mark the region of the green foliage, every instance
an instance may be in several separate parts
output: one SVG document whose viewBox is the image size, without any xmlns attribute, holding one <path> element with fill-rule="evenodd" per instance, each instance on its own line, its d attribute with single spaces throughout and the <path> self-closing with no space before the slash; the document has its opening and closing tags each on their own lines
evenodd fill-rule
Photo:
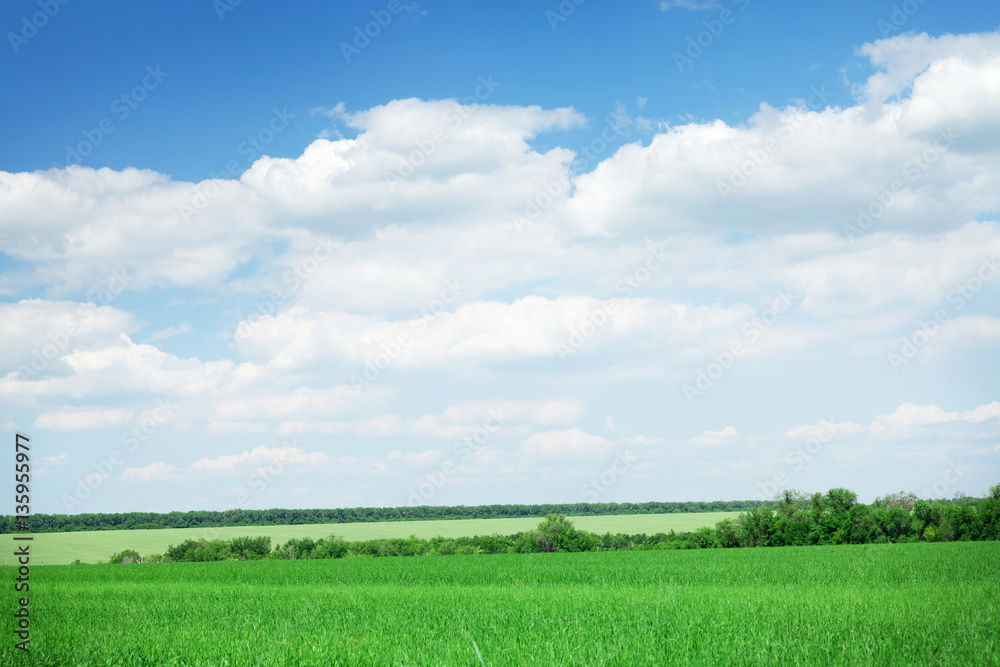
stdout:
<svg viewBox="0 0 1000 667">
<path fill-rule="evenodd" d="M 130 549 L 126 549 L 111 556 L 108 562 L 112 564 L 134 563 L 138 563 L 142 560 L 140 555 L 137 551 Z"/>
<path fill-rule="evenodd" d="M 774 512 L 768 507 L 758 507 L 740 516 L 738 533 L 740 545 L 746 547 L 769 546 L 775 522 Z"/>
<path fill-rule="evenodd" d="M 576 530 L 566 516 L 559 514 L 550 514 L 539 525 L 537 531 L 537 543 L 541 552 L 575 552 L 589 550 L 592 544 L 589 533 Z"/>
<path fill-rule="evenodd" d="M 600 516 L 716 512 L 739 512 L 770 503 L 750 500 L 740 501 L 614 503 L 591 503 L 519 505 L 384 507 L 320 509 L 279 509 L 175 512 L 168 513 L 134 512 L 129 513 L 61 515 L 35 514 L 31 520 L 32 533 L 82 531 L 287 525 L 468 519 L 522 518 L 543 517 L 553 514 L 572 516 Z M 15 532 L 14 516 L 0 516 L 0 534 Z"/>
<path fill-rule="evenodd" d="M 272 550 L 270 537 L 237 537 L 230 540 L 189 539 L 167 549 L 162 561 L 190 562 L 273 559 L 302 560 L 360 557 L 534 553 L 568 553 L 594 551 L 626 551 L 784 546 L 864 544 L 923 541 L 934 542 L 996 540 L 1000 531 L 1000 499 L 992 497 L 996 486 L 985 499 L 961 498 L 959 502 L 915 500 L 911 512 L 905 509 L 911 498 L 899 493 L 878 500 L 870 506 L 858 503 L 856 494 L 842 487 L 810 496 L 789 490 L 780 495 L 772 506 L 758 506 L 734 519 L 719 521 L 714 529 L 706 526 L 693 532 L 644 534 L 607 533 L 600 535 L 576 528 L 564 514 L 549 514 L 535 529 L 510 535 L 480 535 L 468 537 L 422 539 L 411 533 L 410 537 L 348 541 L 337 535 L 315 540 L 309 537 L 291 539 Z M 112 556 L 111 563 L 143 562 L 136 550 L 126 550 Z M 158 562 L 158 555 L 145 561 Z"/>
<path fill-rule="evenodd" d="M 739 529 L 739 524 L 731 519 L 724 519 L 716 524 L 716 535 L 717 541 L 722 548 L 734 548 L 740 546 Z"/>
<path fill-rule="evenodd" d="M 229 544 L 229 550 L 233 558 L 240 560 L 256 560 L 268 556 L 271 551 L 271 538 L 266 536 L 251 537 L 250 536 L 233 538 Z"/>
<path fill-rule="evenodd" d="M 166 562 L 198 562 L 232 560 L 257 560 L 269 556 L 271 551 L 271 537 L 257 537 L 237 537 L 230 540 L 219 539 L 209 540 L 202 538 L 197 540 L 191 539 L 185 540 L 177 545 L 170 545 L 161 559 Z"/>
</svg>

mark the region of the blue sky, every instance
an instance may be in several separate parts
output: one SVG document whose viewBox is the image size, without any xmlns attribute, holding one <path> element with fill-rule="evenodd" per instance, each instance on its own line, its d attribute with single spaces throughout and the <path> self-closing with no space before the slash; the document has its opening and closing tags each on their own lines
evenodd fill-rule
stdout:
<svg viewBox="0 0 1000 667">
<path fill-rule="evenodd" d="M 821 4 L 678 0 L 638 3 L 355 3 L 165 2 L 93 5 L 6 2 L 0 78 L 8 103 L 0 107 L 0 389 L 5 433 L 28 432 L 36 443 L 35 511 L 58 512 L 380 505 L 732 499 L 848 485 L 867 499 L 899 489 L 935 496 L 982 493 L 1000 475 L 1000 412 L 996 383 L 1000 173 L 1000 6 L 985 2 L 856 2 Z"/>
</svg>

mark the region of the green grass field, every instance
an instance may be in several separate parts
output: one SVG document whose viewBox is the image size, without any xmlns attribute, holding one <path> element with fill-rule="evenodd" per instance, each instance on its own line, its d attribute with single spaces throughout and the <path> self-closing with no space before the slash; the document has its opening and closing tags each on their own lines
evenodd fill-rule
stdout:
<svg viewBox="0 0 1000 667">
<path fill-rule="evenodd" d="M 312 537 L 316 539 L 336 533 L 348 541 L 398 537 L 404 538 L 414 534 L 424 539 L 438 536 L 453 537 L 493 534 L 507 535 L 536 528 L 540 518 L 519 518 L 515 519 L 458 520 L 263 526 L 249 526 L 213 529 L 182 529 L 74 532 L 37 534 L 33 542 L 34 564 L 68 564 L 78 559 L 85 563 L 107 561 L 111 555 L 127 548 L 135 549 L 144 555 L 164 553 L 169 545 L 178 544 L 186 539 L 217 538 L 229 539 L 241 536 L 271 536 L 273 547 L 292 538 Z M 714 513 L 659 514 L 582 517 L 572 517 L 575 527 L 598 533 L 612 532 L 629 534 L 692 531 L 704 526 L 712 526 L 725 517 L 737 517 L 738 513 L 719 512 Z M 15 559 L 12 550 L 5 550 L 4 565 L 12 565 Z"/>
<path fill-rule="evenodd" d="M 73 665 L 194 665 L 239 667 L 293 665 L 658 665 L 671 664 L 1000 665 L 1000 542 L 954 543 L 753 549 L 585 553 L 123 565 L 51 566 L 31 570 L 32 663 L 15 656 L 10 632 L 0 648 L 0 664 Z M 14 568 L 3 568 L 5 590 L 13 591 Z M 12 618 L 13 595 L 6 595 L 6 618 Z"/>
</svg>

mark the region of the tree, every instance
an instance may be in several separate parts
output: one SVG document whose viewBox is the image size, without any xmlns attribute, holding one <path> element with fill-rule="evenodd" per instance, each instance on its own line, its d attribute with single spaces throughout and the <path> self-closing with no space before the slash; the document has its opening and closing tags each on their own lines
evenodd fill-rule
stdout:
<svg viewBox="0 0 1000 667">
<path fill-rule="evenodd" d="M 787 489 L 775 497 L 776 502 L 775 509 L 780 516 L 789 517 L 795 514 L 796 512 L 805 507 L 809 500 L 807 495 L 801 492 L 791 489 Z"/>
<path fill-rule="evenodd" d="M 730 518 L 726 518 L 716 524 L 716 537 L 720 546 L 724 548 L 734 548 L 740 546 L 739 529 L 739 524 Z"/>
<path fill-rule="evenodd" d="M 833 511 L 837 514 L 846 514 L 857 501 L 857 494 L 847 489 L 841 488 L 835 488 L 828 491 L 826 498 L 828 504 Z"/>
<path fill-rule="evenodd" d="M 598 543 L 595 537 L 584 531 L 578 531 L 565 516 L 560 514 L 549 514 L 538 526 L 537 531 L 539 538 L 539 545 L 543 551 L 561 551 L 574 552 L 588 550 Z"/>
<path fill-rule="evenodd" d="M 141 557 L 139 553 L 132 549 L 126 549 L 111 556 L 109 563 L 115 564 L 132 563 L 137 563 L 141 562 Z"/>
<path fill-rule="evenodd" d="M 768 507 L 757 507 L 739 516 L 739 537 L 741 546 L 753 547 L 769 545 L 774 525 L 775 519 L 772 509 Z"/>
<path fill-rule="evenodd" d="M 908 512 L 912 510 L 918 498 L 912 493 L 905 493 L 901 491 L 897 493 L 887 494 L 886 496 L 876 499 L 875 504 L 884 506 L 887 508 L 900 508 Z"/>
<path fill-rule="evenodd" d="M 719 546 L 715 531 L 710 527 L 705 526 L 699 529 L 690 536 L 690 541 L 699 548 L 714 548 Z"/>
</svg>

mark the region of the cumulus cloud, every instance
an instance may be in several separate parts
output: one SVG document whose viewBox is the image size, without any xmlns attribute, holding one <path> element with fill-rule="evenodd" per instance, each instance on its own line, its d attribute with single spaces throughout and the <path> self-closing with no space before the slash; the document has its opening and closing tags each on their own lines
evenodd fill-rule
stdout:
<svg viewBox="0 0 1000 667">
<path fill-rule="evenodd" d="M 996 108 L 1000 99 L 1000 33 L 952 36 L 911 35 L 876 41 L 859 50 L 878 70 L 859 88 L 860 104 L 848 107 L 762 107 L 744 126 L 697 120 L 663 129 L 647 145 L 627 144 L 587 173 L 573 175 L 573 152 L 559 147 L 540 154 L 529 142 L 540 133 L 580 127 L 587 121 L 574 109 L 462 104 L 454 100 L 396 100 L 366 110 L 337 113 L 358 134 L 354 139 L 316 140 L 297 158 L 259 157 L 238 180 L 227 182 L 191 224 L 177 212 L 211 184 L 183 183 L 152 171 L 83 168 L 0 175 L 0 226 L 8 235 L 4 251 L 18 259 L 59 270 L 65 281 L 49 289 L 86 290 L 97 284 L 109 265 L 135 269 L 131 290 L 157 285 L 217 287 L 240 266 L 279 242 L 300 251 L 303 231 L 346 241 L 401 229 L 426 230 L 506 225 L 554 181 L 573 185 L 544 206 L 532 225 L 541 232 L 567 239 L 636 239 L 655 234 L 755 229 L 760 233 L 838 229 L 897 177 L 906 187 L 879 222 L 879 229 L 939 230 L 998 207 Z M 777 145 L 729 197 L 720 196 L 720 186 L 772 141 Z M 951 128 L 956 139 L 913 179 L 906 167 L 935 147 L 940 131 Z M 703 2 L 664 5 L 701 8 Z"/>
<path fill-rule="evenodd" d="M 293 417 L 310 416 L 314 417 L 345 413 L 362 405 L 376 403 L 394 393 L 392 389 L 387 387 L 373 387 L 368 391 L 346 385 L 337 385 L 327 389 L 317 390 L 304 386 L 287 393 L 275 393 L 263 396 L 221 401 L 216 405 L 215 414 L 221 420 L 234 420 L 287 419 Z"/>
<path fill-rule="evenodd" d="M 212 437 L 308 434 L 376 446 L 392 441 L 393 455 L 336 459 L 345 471 L 391 475 L 445 456 L 438 450 L 418 451 L 414 438 L 460 439 L 482 427 L 494 409 L 504 416 L 495 434 L 518 438 L 517 451 L 481 450 L 475 459 L 508 470 L 599 458 L 627 441 L 611 422 L 604 437 L 589 434 L 586 408 L 601 400 L 578 389 L 592 383 L 614 396 L 628 382 L 670 396 L 734 343 L 742 345 L 741 357 L 702 401 L 707 406 L 767 365 L 883 363 L 887 350 L 942 308 L 948 316 L 920 359 L 988 355 L 997 339 L 996 285 L 977 272 L 1000 251 L 1000 120 L 1000 33 L 951 36 L 905 35 L 861 47 L 876 72 L 855 88 L 856 102 L 841 108 L 818 102 L 764 105 L 744 123 L 692 119 L 660 126 L 617 106 L 611 122 L 653 133 L 647 140 L 612 147 L 585 167 L 558 132 L 603 129 L 574 110 L 409 98 L 355 111 L 341 104 L 328 111 L 350 138 L 332 132 L 289 159 L 263 155 L 237 179 L 186 183 L 149 170 L 68 168 L 0 176 L 0 232 L 14 268 L 0 276 L 0 353 L 0 395 L 35 417 L 36 428 L 70 431 L 124 424 L 132 413 L 98 407 L 139 397 L 177 396 L 184 405 L 183 427 Z M 147 333 L 123 292 L 161 293 L 152 288 L 172 289 L 169 302 L 212 307 L 217 343 L 180 357 L 153 344 L 206 326 L 185 321 Z M 908 389 L 898 399 L 915 401 L 873 421 L 866 433 L 883 441 L 931 426 L 991 428 L 994 408 L 945 413 Z M 726 422 L 693 426 L 687 440 L 669 429 L 636 438 L 694 462 L 726 447 L 752 447 L 759 442 Z M 180 469 L 165 462 L 128 471 L 126 479 L 185 479 L 274 461 L 272 448 L 247 449 Z M 866 434 L 856 420 L 808 424 L 786 430 L 785 439 Z M 763 330 L 756 323 L 780 293 L 794 290 L 793 304 Z M 705 9 L 710 2 L 662 2 L 661 9 Z M 846 230 L 873 210 L 871 223 L 855 234 Z M 507 383 L 513 376 L 533 382 L 531 390 Z M 737 463 L 703 467 L 729 474 Z M 932 364 L 916 364 L 905 372 L 925 373 Z M 978 279 L 975 298 L 960 296 Z M 899 181 L 889 204 L 884 192 Z"/>
<path fill-rule="evenodd" d="M 533 433 L 522 441 L 519 448 L 520 455 L 530 462 L 569 463 L 580 460 L 589 460 L 608 455 L 613 449 L 615 443 L 602 436 L 594 436 L 576 427 L 569 429 Z"/>
<path fill-rule="evenodd" d="M 162 481 L 178 480 L 181 479 L 180 471 L 177 467 L 161 462 L 157 462 L 144 467 L 135 467 L 124 470 L 121 476 L 123 480 L 139 482 Z"/>
<path fill-rule="evenodd" d="M 232 455 L 223 455 L 212 459 L 205 457 L 192 464 L 191 470 L 204 472 L 221 473 L 228 473 L 239 467 L 268 465 L 274 463 L 288 464 L 295 463 L 317 464 L 327 460 L 327 455 L 322 452 L 307 452 L 299 448 L 291 446 L 286 446 L 271 448 L 260 446 L 248 451 Z"/>
<path fill-rule="evenodd" d="M 800 439 L 818 438 L 824 441 L 834 437 L 855 435 L 864 431 L 864 427 L 854 422 L 835 422 L 831 420 L 821 420 L 815 424 L 798 426 L 788 430 L 783 434 L 785 438 Z"/>
<path fill-rule="evenodd" d="M 401 431 L 402 421 L 398 415 L 392 414 L 382 414 L 368 420 L 364 420 L 356 426 L 355 431 L 358 435 L 375 437 L 396 435 Z"/>
<path fill-rule="evenodd" d="M 53 301 L 41 299 L 25 299 L 12 303 L 0 303 L 0 346 L 5 351 L 0 356 L 0 373 L 20 373 L 27 379 L 61 372 L 66 369 L 65 357 L 72 349 L 102 346 L 117 341 L 121 333 L 131 333 L 140 327 L 133 315 L 108 305 L 101 306 L 86 302 L 64 301 Z"/>
<path fill-rule="evenodd" d="M 509 434 L 516 424 L 540 425 L 571 424 L 584 416 L 583 405 L 573 400 L 539 400 L 535 401 L 485 401 L 450 405 L 441 414 L 419 416 L 410 426 L 409 435 L 451 439 L 457 439 L 472 434 L 476 429 L 484 428 L 493 434 Z"/>
<path fill-rule="evenodd" d="M 891 414 L 878 417 L 876 425 L 908 426 L 934 424 L 948 422 L 962 422 L 977 423 L 1000 417 L 1000 403 L 994 402 L 989 404 L 979 406 L 971 410 L 957 411 L 946 411 L 935 405 L 916 405 L 908 403 L 902 404 Z"/>
<path fill-rule="evenodd" d="M 484 364 L 539 357 L 560 358 L 565 351 L 597 346 L 605 339 L 657 336 L 676 341 L 682 345 L 695 344 L 707 329 L 722 328 L 733 329 L 752 313 L 748 306 L 694 306 L 637 299 L 595 299 L 591 297 L 561 297 L 554 299 L 529 295 L 509 303 L 484 301 L 461 305 L 452 312 L 443 312 L 433 317 L 393 322 L 335 312 L 314 312 L 299 306 L 280 314 L 261 318 L 240 349 L 251 359 L 260 362 L 272 359 L 285 368 L 298 368 L 324 358 L 357 365 L 360 377 L 366 362 L 372 362 L 390 346 L 397 345 L 398 351 L 389 362 L 395 367 L 422 367 L 446 364 Z M 601 321 L 601 326 L 575 344 L 574 332 L 594 328 L 595 317 Z"/>
<path fill-rule="evenodd" d="M 731 441 L 739 436 L 735 428 L 731 426 L 728 426 L 719 431 L 707 431 L 693 438 L 691 442 L 700 447 L 711 447 L 721 445 Z"/>
</svg>

